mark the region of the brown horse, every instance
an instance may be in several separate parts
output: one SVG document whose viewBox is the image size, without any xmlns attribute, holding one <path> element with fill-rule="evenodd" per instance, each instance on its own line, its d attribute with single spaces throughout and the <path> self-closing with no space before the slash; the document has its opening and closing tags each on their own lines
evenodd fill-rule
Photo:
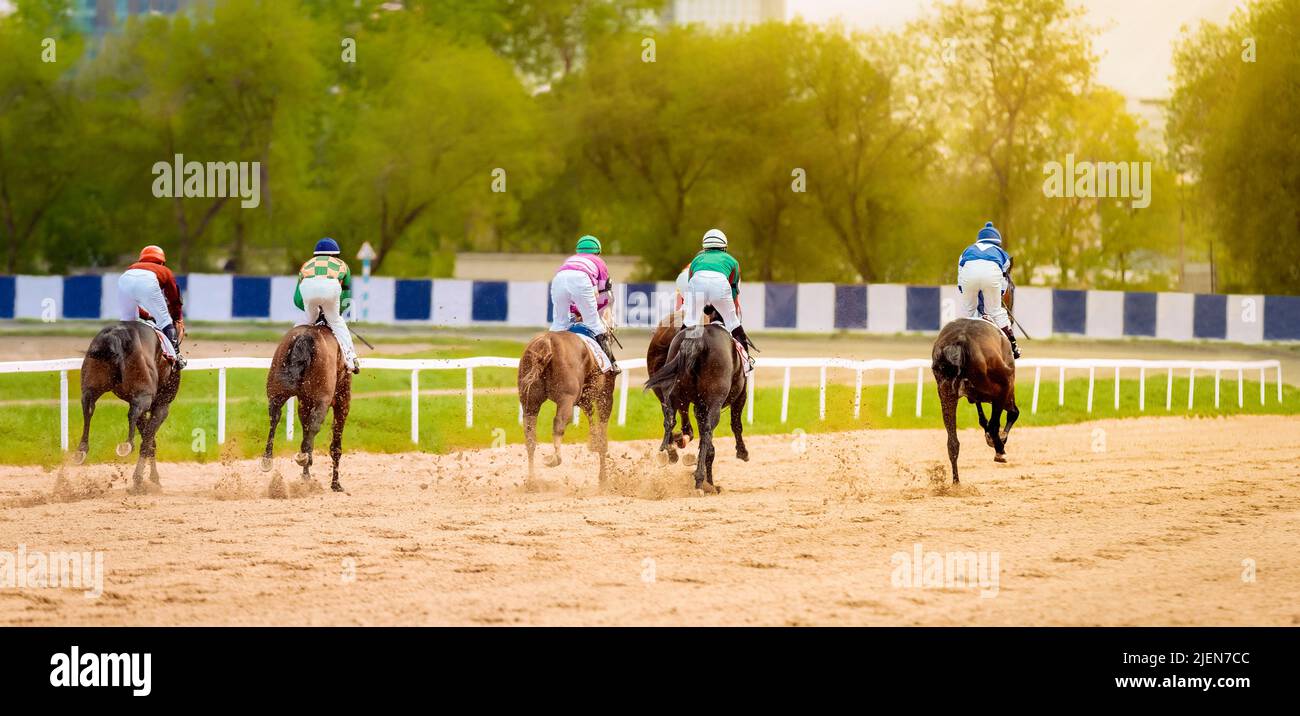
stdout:
<svg viewBox="0 0 1300 716">
<path fill-rule="evenodd" d="M 151 325 L 137 321 L 124 321 L 101 330 L 92 340 L 82 364 L 80 378 L 82 391 L 83 431 L 78 450 L 73 459 L 76 464 L 82 464 L 87 456 L 90 425 L 97 400 L 105 393 L 110 391 L 129 404 L 127 440 L 117 446 L 117 455 L 124 457 L 132 452 L 135 433 L 138 429 L 142 439 L 130 493 L 146 492 L 143 480 L 146 462 L 155 489 L 161 486 L 156 464 L 156 433 L 169 413 L 169 407 L 179 391 L 180 373 L 165 357 L 157 334 Z"/>
<path fill-rule="evenodd" d="M 677 311 L 666 316 L 658 325 L 651 337 L 647 352 L 647 373 L 652 376 L 667 362 L 670 345 L 682 326 L 682 312 Z M 681 432 L 672 434 L 672 442 L 679 448 L 685 448 L 694 436 L 688 407 L 680 411 Z M 666 404 L 666 398 L 662 389 L 656 388 L 654 392 L 662 406 Z M 676 455 L 674 451 L 670 455 L 671 460 L 676 461 Z"/>
<path fill-rule="evenodd" d="M 959 482 L 957 461 L 959 449 L 956 427 L 956 410 L 959 399 L 965 397 L 976 406 L 980 424 L 985 432 L 986 442 L 995 449 L 995 462 L 1006 462 L 1005 447 L 1011 429 L 1019 415 L 1015 400 L 1015 364 L 1007 337 L 990 322 L 980 319 L 959 318 L 950 322 L 941 330 L 932 350 L 932 370 L 937 384 L 944 424 L 948 437 L 948 449 L 954 483 Z M 986 402 L 991 404 L 990 418 L 986 419 L 981 405 Z M 998 427 L 1004 409 L 1007 415 L 1005 427 Z"/>
<path fill-rule="evenodd" d="M 297 398 L 299 416 L 303 431 L 300 451 L 294 460 L 303 467 L 302 478 L 308 481 L 313 460 L 314 440 L 322 425 L 326 412 L 333 408 L 333 430 L 330 451 L 332 462 L 332 490 L 340 493 L 344 489 L 339 480 L 339 464 L 342 452 L 342 437 L 350 406 L 352 372 L 347 369 L 340 347 L 328 326 L 319 323 L 311 326 L 297 326 L 288 332 L 277 347 L 267 379 L 266 387 L 270 420 L 270 428 L 261 467 L 264 472 L 272 469 L 274 440 L 284 403 L 291 398 Z"/>
<path fill-rule="evenodd" d="M 713 445 L 713 432 L 719 423 L 722 408 L 731 409 L 731 427 L 736 439 L 736 457 L 748 461 L 748 453 L 743 440 L 741 414 L 747 398 L 745 365 L 737 353 L 732 337 L 721 324 L 711 323 L 686 329 L 675 335 L 670 345 L 668 362 L 652 374 L 645 385 L 646 390 L 662 391 L 662 408 L 664 419 L 664 435 L 660 450 L 669 452 L 669 460 L 676 460 L 672 444 L 676 415 L 694 406 L 700 433 L 699 451 L 694 475 L 696 489 L 712 493 L 719 492 L 714 483 L 712 466 L 716 451 Z"/>
<path fill-rule="evenodd" d="M 520 360 L 517 380 L 519 400 L 522 408 L 528 459 L 530 480 L 535 478 L 534 455 L 537 442 L 536 426 L 541 407 L 548 399 L 556 404 L 556 412 L 553 421 L 554 454 L 543 461 L 553 468 L 561 463 L 561 448 L 565 429 L 577 405 L 587 416 L 590 426 L 589 446 L 599 454 L 599 482 L 603 485 L 607 477 L 608 423 L 612 409 L 615 375 L 603 372 L 580 337 L 568 331 L 548 331 L 534 338 L 526 347 Z"/>
</svg>

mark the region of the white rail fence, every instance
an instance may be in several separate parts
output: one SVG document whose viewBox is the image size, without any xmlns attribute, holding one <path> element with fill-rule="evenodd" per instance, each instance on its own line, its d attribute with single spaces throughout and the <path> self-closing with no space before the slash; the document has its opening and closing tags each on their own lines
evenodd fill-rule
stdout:
<svg viewBox="0 0 1300 716">
<path fill-rule="evenodd" d="M 1266 404 L 1267 373 L 1275 372 L 1277 401 L 1283 401 L 1282 367 L 1278 360 L 1252 361 L 1177 361 L 1173 360 L 1033 358 L 1016 362 L 1022 381 L 1025 369 L 1034 369 L 1030 413 L 1037 413 L 1043 369 L 1058 370 L 1058 405 L 1064 406 L 1066 371 L 1088 370 L 1087 411 L 1092 412 L 1097 371 L 1114 371 L 1114 408 L 1120 408 L 1120 370 L 1139 371 L 1139 411 L 1146 410 L 1146 374 L 1166 373 L 1165 410 L 1172 411 L 1174 371 L 1186 371 L 1189 380 L 1188 409 L 1194 404 L 1196 374 L 1214 374 L 1214 406 L 1220 406 L 1220 383 L 1223 373 L 1236 373 L 1237 407 L 1244 407 L 1244 379 L 1247 371 L 1258 371 L 1260 405 Z M 881 360 L 811 358 L 762 358 L 749 383 L 746 417 L 751 425 L 754 418 L 754 392 L 758 371 L 782 370 L 780 422 L 787 423 L 793 369 L 818 369 L 818 416 L 824 421 L 826 414 L 827 371 L 831 369 L 854 372 L 854 419 L 860 418 L 863 378 L 873 371 L 887 371 L 886 416 L 893 416 L 898 373 L 916 376 L 915 415 L 920 418 L 930 359 Z M 425 371 L 460 370 L 465 371 L 465 423 L 468 428 L 474 425 L 474 370 L 478 368 L 518 368 L 518 358 L 476 357 L 460 359 L 366 359 L 364 369 L 410 371 L 410 426 L 412 443 L 419 444 L 420 372 Z M 69 449 L 69 371 L 81 369 L 81 358 L 38 361 L 0 362 L 0 374 L 59 372 L 61 449 Z M 225 443 L 228 369 L 270 369 L 270 358 L 230 358 L 191 359 L 185 371 L 218 370 L 217 443 Z M 622 360 L 617 411 L 617 425 L 625 425 L 632 372 L 646 369 L 645 359 Z M 286 404 L 286 439 L 294 440 L 294 403 Z M 574 421 L 579 419 L 575 408 Z"/>
</svg>

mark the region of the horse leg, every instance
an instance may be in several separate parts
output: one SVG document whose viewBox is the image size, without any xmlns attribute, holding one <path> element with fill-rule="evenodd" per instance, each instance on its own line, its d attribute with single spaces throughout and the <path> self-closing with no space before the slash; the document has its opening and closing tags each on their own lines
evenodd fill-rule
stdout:
<svg viewBox="0 0 1300 716">
<path fill-rule="evenodd" d="M 1009 433 L 1013 425 L 1017 420 L 1020 413 L 1013 396 L 1009 398 L 1005 407 L 1007 418 L 1000 435 L 1004 448 L 1009 436 Z"/>
<path fill-rule="evenodd" d="M 736 457 L 743 461 L 749 461 L 749 455 L 743 439 L 742 412 L 747 398 L 746 393 L 742 391 L 739 397 L 729 406 L 731 422 L 731 428 L 736 440 Z"/>
<path fill-rule="evenodd" d="M 696 413 L 700 431 L 700 445 L 695 474 L 695 488 L 710 493 L 718 492 L 712 480 L 712 464 L 716 452 L 713 442 L 713 434 L 720 417 L 721 405 L 709 405 L 700 400 L 696 405 Z"/>
<path fill-rule="evenodd" d="M 134 395 L 129 403 L 128 418 L 128 433 L 126 441 L 118 445 L 116 452 L 121 458 L 130 454 L 134 447 L 135 431 L 142 426 L 142 419 L 153 402 L 155 396 L 151 393 Z"/>
<path fill-rule="evenodd" d="M 994 401 L 991 405 L 990 419 L 987 428 L 986 435 L 991 443 L 995 450 L 995 462 L 1006 462 L 1004 448 L 1004 444 L 999 431 L 999 424 L 1003 409 L 1001 404 Z"/>
<path fill-rule="evenodd" d="M 288 399 L 277 396 L 270 399 L 268 405 L 268 411 L 270 419 L 270 426 L 264 454 L 261 460 L 260 466 L 263 472 L 269 472 L 273 467 L 274 463 L 273 458 L 274 440 L 277 429 L 282 417 L 284 404 Z"/>
<path fill-rule="evenodd" d="M 163 404 L 154 406 L 150 412 L 150 418 L 145 428 L 147 433 L 142 435 L 141 456 L 147 455 L 150 465 L 150 480 L 160 487 L 160 476 L 157 469 L 156 460 L 156 434 L 169 414 L 170 406 L 170 401 Z"/>
<path fill-rule="evenodd" d="M 342 453 L 342 439 L 344 428 L 350 408 L 350 396 L 340 396 L 336 395 L 333 410 L 332 438 L 330 452 L 332 463 L 332 476 L 331 489 L 336 492 L 345 491 L 339 480 L 339 464 Z"/>
<path fill-rule="evenodd" d="M 553 422 L 553 439 L 554 451 L 552 455 L 544 459 L 544 464 L 549 467 L 555 467 L 561 464 L 562 460 L 561 450 L 563 438 L 566 427 L 572 416 L 576 401 L 574 397 L 565 396 L 556 401 L 556 412 Z"/>
<path fill-rule="evenodd" d="M 959 398 L 957 394 L 949 388 L 944 389 L 944 383 L 940 379 L 939 386 L 939 396 L 943 421 L 947 435 L 947 448 L 952 470 L 954 485 L 959 482 L 958 464 L 959 446 L 956 423 L 956 410 Z"/>
<path fill-rule="evenodd" d="M 535 453 L 537 441 L 536 429 L 539 412 L 538 407 L 524 406 L 523 415 L 524 431 L 528 460 L 529 480 L 535 480 Z"/>
<path fill-rule="evenodd" d="M 985 434 L 986 444 L 991 447 L 995 447 L 988 433 L 989 427 L 988 429 L 989 423 L 985 416 L 983 409 L 983 404 L 980 402 L 976 402 L 977 412 L 980 426 Z"/>
<path fill-rule="evenodd" d="M 314 440 L 323 422 L 325 407 L 313 401 L 301 400 L 299 414 L 303 429 L 303 437 L 299 453 L 294 460 L 303 467 L 302 479 L 310 480 L 310 468 L 313 460 Z"/>
<path fill-rule="evenodd" d="M 666 453 L 668 463 L 676 463 L 678 459 L 677 453 L 674 447 L 674 431 L 677 412 L 673 406 L 671 392 L 661 396 L 661 405 L 664 433 L 659 450 Z"/>
<path fill-rule="evenodd" d="M 79 465 L 83 463 L 88 453 L 88 442 L 91 422 L 97 402 L 103 391 L 88 389 L 83 389 L 82 394 L 83 424 L 83 431 L 77 452 L 73 458 L 74 463 Z"/>
<path fill-rule="evenodd" d="M 596 419 L 592 425 L 592 433 L 598 436 L 596 443 L 599 456 L 599 470 L 598 477 L 599 483 L 603 485 L 607 478 L 608 438 L 608 428 L 613 406 L 612 393 L 612 387 L 608 394 L 602 393 L 597 400 Z"/>
</svg>

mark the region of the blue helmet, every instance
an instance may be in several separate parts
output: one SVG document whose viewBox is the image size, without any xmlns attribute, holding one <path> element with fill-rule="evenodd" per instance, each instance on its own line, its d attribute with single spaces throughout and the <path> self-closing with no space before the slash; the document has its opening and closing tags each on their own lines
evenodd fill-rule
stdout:
<svg viewBox="0 0 1300 716">
<path fill-rule="evenodd" d="M 319 255 L 338 255 L 342 252 L 337 242 L 331 238 L 326 237 L 317 242 L 314 250 L 314 254 Z"/>
<path fill-rule="evenodd" d="M 992 222 L 987 222 L 978 234 L 977 241 L 983 241 L 997 245 L 1001 245 L 1002 238 L 1000 233 L 994 226 Z"/>
</svg>

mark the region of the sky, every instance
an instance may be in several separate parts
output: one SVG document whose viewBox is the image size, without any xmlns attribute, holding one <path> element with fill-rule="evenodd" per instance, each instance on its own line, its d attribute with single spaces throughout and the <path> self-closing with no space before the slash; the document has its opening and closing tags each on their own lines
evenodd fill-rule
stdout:
<svg viewBox="0 0 1300 716">
<path fill-rule="evenodd" d="M 1172 58 L 1173 44 L 1185 24 L 1194 27 L 1202 20 L 1223 24 L 1245 0 L 1075 0 L 1086 8 L 1089 22 L 1102 30 L 1095 48 L 1100 57 L 1099 80 L 1132 98 L 1167 98 L 1171 92 Z M 846 24 L 864 29 L 893 29 L 921 16 L 935 4 L 930 0 L 787 0 L 789 17 L 800 16 L 811 22 L 822 22 L 839 18 Z"/>
</svg>

